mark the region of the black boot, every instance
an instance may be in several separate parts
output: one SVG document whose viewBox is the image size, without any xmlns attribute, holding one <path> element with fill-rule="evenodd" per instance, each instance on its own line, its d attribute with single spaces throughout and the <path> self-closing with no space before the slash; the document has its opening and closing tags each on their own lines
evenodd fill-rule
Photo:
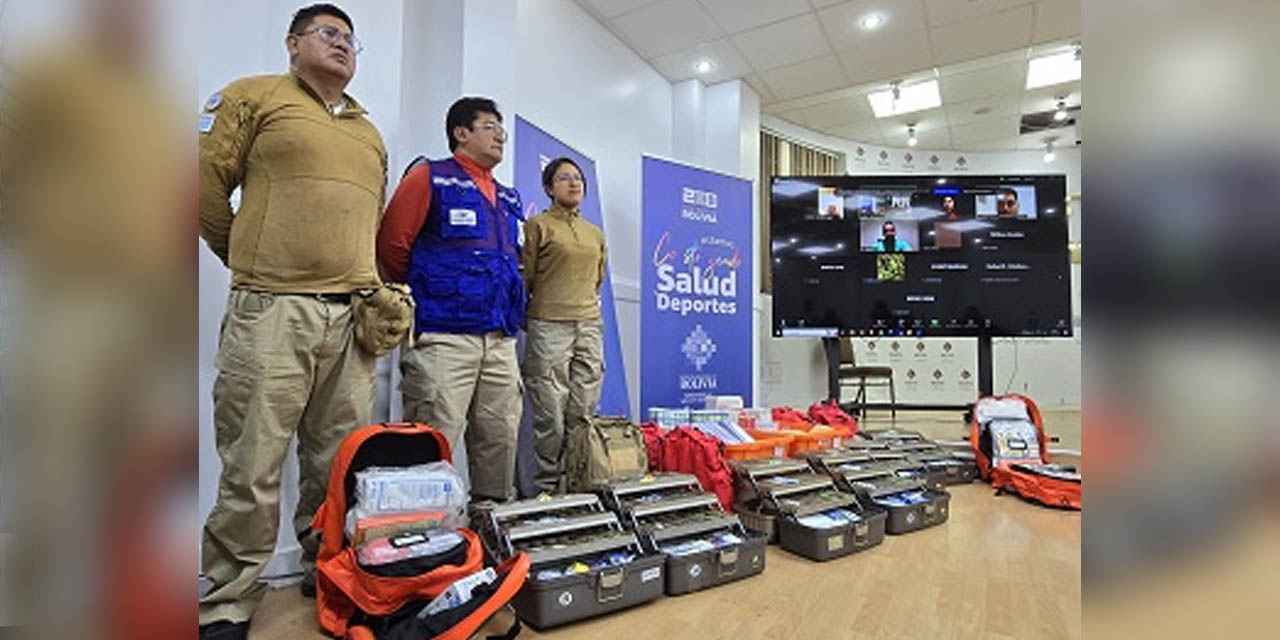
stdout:
<svg viewBox="0 0 1280 640">
<path fill-rule="evenodd" d="M 249 623 L 245 622 L 216 621 L 199 627 L 199 640 L 247 640 L 248 635 Z"/>
<path fill-rule="evenodd" d="M 301 593 L 305 598 L 314 599 L 316 595 L 316 579 L 314 573 L 304 573 L 303 578 L 299 585 Z"/>
</svg>

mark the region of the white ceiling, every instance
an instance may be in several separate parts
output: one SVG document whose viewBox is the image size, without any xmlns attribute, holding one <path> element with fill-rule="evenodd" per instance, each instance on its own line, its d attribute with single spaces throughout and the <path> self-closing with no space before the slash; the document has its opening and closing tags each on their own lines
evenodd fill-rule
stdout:
<svg viewBox="0 0 1280 640">
<path fill-rule="evenodd" d="M 1072 145 L 1079 137 L 1078 128 L 1019 135 L 1020 115 L 1053 109 L 1061 97 L 1072 107 L 1080 107 L 1080 82 L 1024 91 L 1028 57 L 1069 48 L 1080 37 L 1080 0 L 575 0 L 672 83 L 697 78 L 708 85 L 740 77 L 760 95 L 766 113 L 829 135 L 875 144 L 906 145 L 908 123 L 915 123 L 920 148 L 971 150 L 1039 149 L 1047 136 L 1057 136 L 1059 147 Z M 938 78 L 943 107 L 879 120 L 872 113 L 865 94 L 887 88 L 892 81 L 911 81 Z M 884 24 L 873 31 L 861 28 L 861 18 L 873 13 L 884 17 Z M 705 59 L 714 65 L 710 72 L 698 73 L 694 66 Z"/>
</svg>

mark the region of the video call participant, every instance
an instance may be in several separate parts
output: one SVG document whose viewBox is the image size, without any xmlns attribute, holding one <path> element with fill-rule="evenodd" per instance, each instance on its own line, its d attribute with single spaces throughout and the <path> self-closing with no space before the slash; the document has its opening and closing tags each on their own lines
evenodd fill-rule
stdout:
<svg viewBox="0 0 1280 640">
<path fill-rule="evenodd" d="M 997 212 L 999 217 L 1006 218 L 1017 218 L 1020 214 L 1018 195 L 1015 189 L 1007 188 L 1001 190 L 999 199 L 997 201 Z"/>
<path fill-rule="evenodd" d="M 281 470 L 295 433 L 300 471 L 294 530 L 304 531 L 324 497 L 331 461 L 341 440 L 352 430 L 370 422 L 374 396 L 375 357 L 357 346 L 352 292 L 381 286 L 374 257 L 374 240 L 383 203 L 387 155 L 380 135 L 362 107 L 344 91 L 354 74 L 361 48 L 348 15 L 333 4 L 316 4 L 295 12 L 285 39 L 291 67 L 287 73 L 240 78 L 206 101 L 199 123 L 199 230 L 210 249 L 231 270 L 231 288 L 219 340 L 213 402 L 213 421 L 221 467 L 216 502 L 203 528 L 201 564 L 212 586 L 199 601 L 200 639 L 242 639 L 267 587 L 259 579 L 273 553 L 277 539 Z M 315 536 L 302 538 L 303 594 L 314 587 Z M 229 196 L 239 186 L 242 204 L 233 216 Z"/>
<path fill-rule="evenodd" d="M 882 226 L 882 238 L 878 239 L 871 249 L 876 252 L 903 252 L 912 250 L 909 243 L 896 236 L 896 227 L 892 221 L 885 221 Z"/>
<path fill-rule="evenodd" d="M 951 196 L 944 196 L 942 200 L 942 210 L 945 215 L 947 220 L 958 220 L 958 215 L 956 211 L 956 200 Z"/>
<path fill-rule="evenodd" d="M 587 188 L 581 170 L 571 159 L 562 157 L 551 161 L 542 172 L 543 189 L 553 200 L 548 210 L 531 218 L 524 228 L 525 240 L 521 254 L 522 270 L 529 297 L 526 345 L 523 372 L 533 414 L 534 451 L 538 460 L 534 480 L 540 492 L 559 493 L 566 452 L 572 451 L 577 433 L 588 428 L 600 398 L 604 371 L 603 338 L 600 291 L 604 280 L 607 255 L 604 234 L 598 227 L 583 219 L 579 207 Z"/>
<path fill-rule="evenodd" d="M 378 258 L 387 280 L 410 283 L 416 304 L 414 347 L 401 349 L 402 391 L 405 420 L 425 423 L 443 432 L 455 452 L 464 437 L 472 500 L 506 501 L 512 494 L 518 425 L 523 411 L 515 336 L 525 322 L 526 294 L 519 268 L 519 238 L 523 215 L 518 192 L 496 182 L 492 169 L 502 161 L 507 137 L 497 105 L 489 98 L 465 97 L 456 101 L 446 113 L 445 128 L 452 157 L 430 161 L 420 158 L 413 163 L 393 195 L 378 233 Z"/>
</svg>

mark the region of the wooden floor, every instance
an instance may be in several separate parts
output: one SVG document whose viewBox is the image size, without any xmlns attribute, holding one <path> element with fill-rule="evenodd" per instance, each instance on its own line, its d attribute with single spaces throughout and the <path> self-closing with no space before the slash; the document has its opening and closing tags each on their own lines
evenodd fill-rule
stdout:
<svg viewBox="0 0 1280 640">
<path fill-rule="evenodd" d="M 771 545 L 764 574 L 713 589 L 677 597 L 666 597 L 632 609 L 539 634 L 528 628 L 521 637 L 663 640 L 841 638 L 1079 638 L 1081 634 L 1080 554 L 1080 513 L 1040 508 L 1010 496 L 994 497 L 988 485 L 977 483 L 952 487 L 951 518 L 945 525 L 901 536 L 887 536 L 879 547 L 825 563 L 815 563 Z M 255 617 L 250 640 L 320 639 L 312 601 L 303 599 L 295 586 L 271 591 Z M 963 430 L 956 414 L 899 414 L 898 427 L 917 429 L 934 438 L 957 439 Z M 1080 413 L 1049 411 L 1045 416 L 1048 431 L 1062 437 L 1061 447 L 1079 449 Z M 889 425 L 876 415 L 864 423 L 866 429 Z"/>
</svg>

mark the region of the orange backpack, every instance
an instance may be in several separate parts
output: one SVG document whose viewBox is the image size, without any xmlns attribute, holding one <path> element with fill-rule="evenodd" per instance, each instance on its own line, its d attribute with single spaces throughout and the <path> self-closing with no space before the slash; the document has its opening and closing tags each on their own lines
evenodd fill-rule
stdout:
<svg viewBox="0 0 1280 640">
<path fill-rule="evenodd" d="M 1043 421 L 1037 406 L 1030 398 L 1017 394 L 981 398 L 974 406 L 971 417 L 969 440 L 982 478 L 989 481 L 998 492 L 1009 491 L 1047 506 L 1081 510 L 1081 476 L 1074 467 L 1049 462 Z"/>
<path fill-rule="evenodd" d="M 311 529 L 321 532 L 316 564 L 316 601 L 319 624 L 328 634 L 353 640 L 379 640 L 392 637 L 419 640 L 464 640 L 476 632 L 487 620 L 508 603 L 524 583 L 529 569 L 529 557 L 522 552 L 495 569 L 498 579 L 468 602 L 428 617 L 425 625 L 413 615 L 457 580 L 483 570 L 483 549 L 478 535 L 466 528 L 457 530 L 468 544 L 461 564 L 443 564 L 418 575 L 392 577 L 375 575 L 358 565 L 356 550 L 344 537 L 344 519 L 353 502 L 356 472 L 371 466 L 410 466 L 451 459 L 449 444 L 441 433 L 423 424 L 397 423 L 365 426 L 354 431 L 343 440 L 332 462 L 326 497 L 312 520 Z M 509 634 L 519 632 L 518 621 Z M 395 625 L 395 634 L 386 631 Z"/>
</svg>

